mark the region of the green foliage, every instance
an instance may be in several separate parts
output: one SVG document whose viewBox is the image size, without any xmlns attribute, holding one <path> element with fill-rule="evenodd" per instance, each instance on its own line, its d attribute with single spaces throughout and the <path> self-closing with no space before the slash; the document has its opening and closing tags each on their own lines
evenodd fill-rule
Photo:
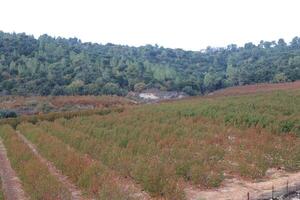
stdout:
<svg viewBox="0 0 300 200">
<path fill-rule="evenodd" d="M 11 110 L 0 110 L 0 119 L 3 118 L 16 118 L 17 116 L 16 112 Z"/>
<path fill-rule="evenodd" d="M 4 200 L 4 192 L 3 194 L 1 179 L 0 181 L 0 200 Z"/>
<path fill-rule="evenodd" d="M 197 94 L 197 90 L 196 92 L 191 86 L 185 86 L 182 90 L 183 92 L 189 95 L 193 96 Z"/>
<path fill-rule="evenodd" d="M 143 91 L 146 87 L 145 83 L 141 82 L 134 85 L 134 91 L 139 92 Z"/>
<path fill-rule="evenodd" d="M 290 45 L 286 44 L 282 38 L 276 43 L 272 43 L 263 41 L 257 46 L 251 43 L 245 44 L 244 48 L 230 45 L 226 48 L 208 48 L 204 51 L 186 51 L 179 49 L 171 49 L 149 45 L 138 47 L 132 47 L 110 44 L 104 45 L 88 43 L 83 43 L 76 38 L 65 39 L 60 37 L 54 38 L 47 35 L 42 35 L 38 39 L 24 34 L 12 34 L 0 32 L 0 89 L 0 93 L 24 95 L 36 94 L 43 95 L 84 95 L 88 94 L 99 95 L 103 94 L 124 95 L 129 91 L 135 90 L 139 91 L 144 87 L 143 83 L 149 88 L 155 88 L 165 90 L 187 91 L 191 94 L 199 94 L 230 86 L 266 82 L 279 82 L 292 81 L 300 79 L 300 47 L 298 43 L 299 38 L 294 38 Z"/>
<path fill-rule="evenodd" d="M 275 74 L 273 81 L 275 83 L 282 83 L 287 81 L 288 80 L 287 76 L 283 73 L 277 73 L 279 74 Z"/>
</svg>

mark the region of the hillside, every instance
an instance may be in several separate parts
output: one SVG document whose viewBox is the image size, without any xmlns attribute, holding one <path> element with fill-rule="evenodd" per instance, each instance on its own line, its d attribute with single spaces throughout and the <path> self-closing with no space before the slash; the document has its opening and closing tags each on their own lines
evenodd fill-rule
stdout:
<svg viewBox="0 0 300 200">
<path fill-rule="evenodd" d="M 80 114 L 68 115 L 63 114 L 50 117 L 39 115 L 33 119 L 27 118 L 16 119 L 16 123 L 8 122 L 13 124 L 16 130 L 7 125 L 1 125 L 0 130 L 0 136 L 8 152 L 8 156 L 12 163 L 12 167 L 20 178 L 26 194 L 31 195 L 34 187 L 38 188 L 39 193 L 31 199 L 45 198 L 44 194 L 49 194 L 48 199 L 54 199 L 63 195 L 72 195 L 65 191 L 68 185 L 63 184 L 58 177 L 46 168 L 43 159 L 49 162 L 69 180 L 84 198 L 109 199 L 199 199 L 209 196 L 225 200 L 225 196 L 231 194 L 232 199 L 246 199 L 247 192 L 252 191 L 251 195 L 261 195 L 267 190 L 271 191 L 272 182 L 257 184 L 252 182 L 267 181 L 271 178 L 270 172 L 275 169 L 281 169 L 284 173 L 289 172 L 290 184 L 296 183 L 298 175 L 294 179 L 292 174 L 300 170 L 300 88 L 294 88 L 289 89 L 230 96 L 219 95 L 206 98 L 198 97 L 163 103 L 131 106 L 109 112 L 88 112 Z M 232 194 L 233 188 L 222 189 L 225 183 L 235 181 L 234 185 L 239 193 Z M 32 173 L 39 177 L 50 176 L 49 180 L 40 179 L 36 182 L 32 182 Z M 37 148 L 32 152 L 38 152 L 41 159 L 31 152 L 32 147 Z M 38 170 L 33 171 L 34 164 L 41 166 Z M 25 167 L 20 168 L 18 162 L 25 162 Z M 276 182 L 285 183 L 286 177 Z M 219 190 L 213 190 L 205 191 L 212 188 L 222 188 Z M 42 187 L 47 184 L 53 187 Z M 61 182 L 55 186 L 56 181 Z M 16 151 L 21 148 L 25 150 Z M 267 88 L 275 87 L 271 85 Z"/>
<path fill-rule="evenodd" d="M 131 91 L 141 91 L 145 89 L 154 89 L 185 92 L 190 95 L 194 95 L 206 93 L 219 89 L 231 86 L 260 83 L 296 81 L 300 79 L 300 38 L 296 37 L 288 44 L 281 38 L 276 42 L 261 41 L 259 45 L 248 43 L 241 47 L 233 44 L 223 48 L 208 48 L 202 51 L 186 51 L 179 49 L 172 49 L 149 45 L 138 47 L 133 47 L 110 44 L 83 43 L 78 38 L 54 38 L 44 34 L 37 39 L 25 34 L 14 34 L 0 32 L 0 93 L 4 95 L 95 95 L 109 94 L 124 95 Z"/>
</svg>

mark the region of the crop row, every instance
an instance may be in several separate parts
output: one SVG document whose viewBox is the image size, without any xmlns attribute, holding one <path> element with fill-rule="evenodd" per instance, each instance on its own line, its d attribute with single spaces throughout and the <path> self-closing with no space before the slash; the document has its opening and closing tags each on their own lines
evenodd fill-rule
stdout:
<svg viewBox="0 0 300 200">
<path fill-rule="evenodd" d="M 43 122 L 36 125 L 63 141 L 79 151 L 90 155 L 95 159 L 99 160 L 109 167 L 125 175 L 131 177 L 142 185 L 145 190 L 155 196 L 163 195 L 165 197 L 175 196 L 179 199 L 182 198 L 183 181 L 207 187 L 218 187 L 227 174 L 233 174 L 254 179 L 264 177 L 267 168 L 283 166 L 289 170 L 300 169 L 298 164 L 300 152 L 300 140 L 294 135 L 275 135 L 258 128 L 253 128 L 242 130 L 226 126 L 222 123 L 216 123 L 200 116 L 179 116 L 174 113 L 174 108 L 168 104 L 163 104 L 157 107 L 150 105 L 151 110 L 146 107 L 127 110 L 122 113 L 114 113 L 103 116 L 97 116 L 79 117 L 68 120 L 60 119 L 53 122 Z"/>
<path fill-rule="evenodd" d="M 18 130 L 21 130 L 22 134 L 30 141 L 36 145 L 36 147 L 43 157 L 47 159 L 55 165 L 65 175 L 74 183 L 81 189 L 90 197 L 98 199 L 130 199 L 129 195 L 124 191 L 121 190 L 113 177 L 115 175 L 105 167 L 98 162 L 93 160 L 87 156 L 79 153 L 62 142 L 56 138 L 47 134 L 39 128 L 31 124 L 27 123 L 23 123 L 18 126 Z"/>
<path fill-rule="evenodd" d="M 281 134 L 284 133 L 293 133 L 300 136 L 300 90 L 291 90 L 289 91 L 280 91 L 264 94 L 260 94 L 240 96 L 221 97 L 215 98 L 198 99 L 175 102 L 170 104 L 165 104 L 164 106 L 148 107 L 148 108 L 154 108 L 153 112 L 167 110 L 172 108 L 174 113 L 178 115 L 178 117 L 189 117 L 204 116 L 214 120 L 219 120 L 226 124 L 241 128 L 250 127 L 257 127 L 264 128 L 273 133 Z"/>
<path fill-rule="evenodd" d="M 49 174 L 47 167 L 38 160 L 27 146 L 23 143 L 10 126 L 6 125 L 0 127 L 0 135 L 7 150 L 7 153 L 13 168 L 16 172 L 22 183 L 25 192 L 29 195 L 32 200 L 45 199 L 49 200 L 52 199 L 70 199 L 70 194 L 65 187 L 56 180 L 56 178 Z"/>
<path fill-rule="evenodd" d="M 161 195 L 167 198 L 180 199 L 184 198 L 183 190 L 178 185 L 178 179 L 174 176 L 175 174 L 171 172 L 174 168 L 171 164 L 167 165 L 163 165 L 163 160 L 159 157 L 155 157 L 151 154 L 145 155 L 140 155 L 133 152 L 125 151 L 125 149 L 122 145 L 98 139 L 90 136 L 81 132 L 64 127 L 57 122 L 51 123 L 47 122 L 43 122 L 38 125 L 52 135 L 60 139 L 79 151 L 90 155 L 95 159 L 100 161 L 121 174 L 126 177 L 126 176 L 133 177 L 138 182 L 139 182 L 146 191 L 155 196 L 159 196 Z M 153 148 L 147 150 L 150 151 L 158 151 Z M 167 160 L 167 155 L 163 158 Z"/>
</svg>

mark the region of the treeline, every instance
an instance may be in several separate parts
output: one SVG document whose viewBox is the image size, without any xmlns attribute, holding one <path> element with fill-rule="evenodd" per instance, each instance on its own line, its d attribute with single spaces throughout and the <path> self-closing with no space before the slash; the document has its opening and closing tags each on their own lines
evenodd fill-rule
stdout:
<svg viewBox="0 0 300 200">
<path fill-rule="evenodd" d="M 110 44 L 103 45 L 92 43 L 84 43 L 76 38 L 54 38 L 44 34 L 37 39 L 32 36 L 21 34 L 0 32 L 0 94 L 25 95 L 84 95 L 88 94 L 95 95 L 108 94 L 125 95 L 130 91 L 141 91 L 148 88 L 156 88 L 163 90 L 183 91 L 191 95 L 201 94 L 230 86 L 267 82 L 279 82 L 294 81 L 300 79 L 300 38 L 296 37 L 288 44 L 282 39 L 273 42 L 262 41 L 257 46 L 250 42 L 241 47 L 234 45 L 229 45 L 225 48 L 208 48 L 202 51 L 185 51 L 181 49 L 172 49 L 149 45 L 138 47 L 133 47 Z"/>
</svg>

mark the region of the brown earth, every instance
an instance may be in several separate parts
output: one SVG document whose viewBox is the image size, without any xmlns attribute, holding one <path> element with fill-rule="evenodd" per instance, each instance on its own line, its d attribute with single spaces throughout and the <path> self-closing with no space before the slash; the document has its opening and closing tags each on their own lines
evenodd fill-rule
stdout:
<svg viewBox="0 0 300 200">
<path fill-rule="evenodd" d="M 67 177 L 62 174 L 53 164 L 41 156 L 37 150 L 32 143 L 27 140 L 19 131 L 16 131 L 18 136 L 22 139 L 22 140 L 31 150 L 34 154 L 41 162 L 42 163 L 47 166 L 50 173 L 52 175 L 58 179 L 69 191 L 73 200 L 83 200 L 82 193 L 73 183 L 69 181 Z"/>
<path fill-rule="evenodd" d="M 299 184 L 300 178 L 300 172 L 296 173 L 287 173 L 281 170 L 272 169 L 273 173 L 269 178 L 263 181 L 259 182 L 250 182 L 242 180 L 237 178 L 224 180 L 225 181 L 222 187 L 215 189 L 207 190 L 203 190 L 190 186 L 186 188 L 187 199 L 190 200 L 238 200 L 247 199 L 247 193 L 249 192 L 250 196 L 250 200 L 253 200 L 263 198 L 270 198 L 272 191 L 272 185 L 275 191 L 286 187 L 288 181 L 290 187 L 294 187 Z"/>
<path fill-rule="evenodd" d="M 23 189 L 20 181 L 17 176 L 15 172 L 12 168 L 9 159 L 8 161 L 6 150 L 1 140 L 0 141 L 0 174 L 2 182 L 2 186 L 4 191 L 4 195 L 6 200 L 25 200 L 29 199 L 27 198 Z"/>
<path fill-rule="evenodd" d="M 62 184 L 66 186 L 71 193 L 72 197 L 72 199 L 77 200 L 82 200 L 83 198 L 81 195 L 82 193 L 74 184 L 70 182 L 66 176 L 65 176 L 57 169 L 55 167 L 52 163 L 47 160 L 40 155 L 34 145 L 29 141 L 18 131 L 16 131 L 18 135 L 28 146 L 32 151 L 40 160 L 43 163 L 48 167 L 49 172 L 59 180 Z M 149 195 L 145 192 L 129 178 L 126 178 L 120 177 L 116 175 L 114 178 L 116 182 L 118 182 L 120 186 L 125 192 L 129 192 L 132 196 L 134 198 L 141 200 L 149 200 L 151 199 Z M 85 156 L 89 158 L 90 162 L 95 162 L 87 155 Z M 68 148 L 73 148 L 69 146 L 68 146 Z"/>
</svg>

